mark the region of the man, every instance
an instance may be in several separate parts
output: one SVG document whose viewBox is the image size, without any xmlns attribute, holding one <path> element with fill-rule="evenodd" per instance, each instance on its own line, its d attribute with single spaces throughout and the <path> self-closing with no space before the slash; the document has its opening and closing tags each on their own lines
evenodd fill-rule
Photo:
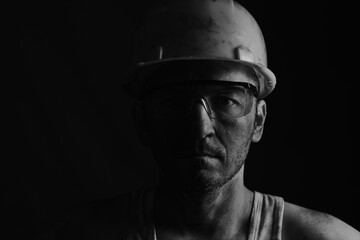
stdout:
<svg viewBox="0 0 360 240">
<path fill-rule="evenodd" d="M 160 240 L 191 239 L 212 239 L 216 240 L 245 239 L 253 240 L 280 239 L 360 239 L 360 232 L 333 216 L 300 207 L 284 201 L 282 198 L 249 190 L 244 184 L 245 160 L 251 144 L 259 141 L 262 137 L 267 111 L 264 99 L 275 88 L 276 76 L 268 69 L 265 45 L 261 31 L 253 17 L 242 6 L 230 0 L 172 0 L 154 8 L 146 17 L 135 35 L 133 60 L 135 68 L 126 90 L 134 99 L 134 115 L 140 138 L 143 144 L 150 147 L 159 166 L 160 172 L 159 185 L 156 190 L 147 189 L 85 208 L 58 230 L 57 239 L 156 239 Z"/>
</svg>

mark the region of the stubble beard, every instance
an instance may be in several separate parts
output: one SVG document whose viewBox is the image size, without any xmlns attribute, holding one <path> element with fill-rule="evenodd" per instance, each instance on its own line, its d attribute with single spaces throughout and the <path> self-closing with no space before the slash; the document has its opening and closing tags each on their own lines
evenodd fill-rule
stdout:
<svg viewBox="0 0 360 240">
<path fill-rule="evenodd" d="M 244 165 L 246 158 L 250 148 L 251 142 L 251 137 L 241 146 L 236 153 L 232 158 L 227 160 L 228 163 L 235 162 L 236 164 L 230 173 L 226 175 L 222 174 L 219 178 L 206 177 L 202 176 L 198 176 L 194 183 L 185 187 L 187 192 L 192 195 L 196 198 L 201 199 L 212 199 L 216 197 L 224 186 L 233 181 L 240 171 Z"/>
</svg>

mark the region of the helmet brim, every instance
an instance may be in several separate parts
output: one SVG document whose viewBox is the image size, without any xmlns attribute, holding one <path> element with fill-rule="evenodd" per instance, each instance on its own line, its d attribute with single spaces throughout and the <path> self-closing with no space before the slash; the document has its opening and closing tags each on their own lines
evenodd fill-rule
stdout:
<svg viewBox="0 0 360 240">
<path fill-rule="evenodd" d="M 257 75 L 258 85 L 259 86 L 258 93 L 258 99 L 263 99 L 273 91 L 275 87 L 276 83 L 276 77 L 272 71 L 266 67 L 260 64 L 256 64 L 248 61 L 239 60 L 235 59 L 223 58 L 218 57 L 214 58 L 208 57 L 196 57 L 190 56 L 192 57 L 186 57 L 168 58 L 159 60 L 155 60 L 146 62 L 139 62 L 134 72 L 138 73 L 142 71 L 142 78 L 140 79 L 146 78 L 146 75 L 161 67 L 165 64 L 171 62 L 194 61 L 214 61 L 229 62 L 241 64 L 253 68 Z M 141 83 L 138 82 L 134 88 L 142 89 L 140 88 Z M 133 79 L 129 81 L 135 81 Z M 142 81 L 139 79 L 136 81 Z"/>
</svg>

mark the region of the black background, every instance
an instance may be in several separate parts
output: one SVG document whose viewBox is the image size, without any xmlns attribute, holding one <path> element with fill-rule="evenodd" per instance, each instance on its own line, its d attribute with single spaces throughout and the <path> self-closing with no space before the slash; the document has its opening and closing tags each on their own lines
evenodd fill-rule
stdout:
<svg viewBox="0 0 360 240">
<path fill-rule="evenodd" d="M 131 44 L 130 38 L 131 30 L 147 7 L 152 5 L 155 1 L 138 1 L 128 2 L 105 0 L 101 1 L 52 1 L 17 3 L 12 20 L 16 30 L 20 29 L 14 40 L 15 47 L 10 61 L 15 68 L 7 79 L 10 84 L 6 91 L 9 95 L 4 111 L 5 149 L 0 168 L 2 179 L 2 217 L 8 224 L 0 234 L 12 233 L 13 239 L 32 239 L 42 230 L 52 225 L 53 221 L 62 214 L 63 209 L 82 203 L 111 196 L 142 186 L 153 186 L 156 182 L 156 168 L 147 150 L 140 147 L 133 130 L 129 101 L 121 91 L 120 86 L 128 68 L 127 61 Z M 342 86 L 343 81 L 331 63 L 333 48 L 329 28 L 329 4 L 325 1 L 240 1 L 254 16 L 262 29 L 267 44 L 269 68 L 276 74 L 278 82 L 276 89 L 267 99 L 268 113 L 263 139 L 252 147 L 246 164 L 245 179 L 247 186 L 255 190 L 282 196 L 288 201 L 306 207 L 329 213 L 360 230 L 358 201 L 354 197 L 359 194 L 351 135 L 350 111 L 348 93 Z"/>
</svg>

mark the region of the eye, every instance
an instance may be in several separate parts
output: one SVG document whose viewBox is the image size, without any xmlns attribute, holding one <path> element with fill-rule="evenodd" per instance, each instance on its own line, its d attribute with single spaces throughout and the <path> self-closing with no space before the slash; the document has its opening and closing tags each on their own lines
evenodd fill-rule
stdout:
<svg viewBox="0 0 360 240">
<path fill-rule="evenodd" d="M 215 96 L 217 97 L 213 97 L 212 100 L 211 99 L 213 105 L 220 107 L 229 107 L 240 104 L 235 99 L 225 96 Z"/>
</svg>

